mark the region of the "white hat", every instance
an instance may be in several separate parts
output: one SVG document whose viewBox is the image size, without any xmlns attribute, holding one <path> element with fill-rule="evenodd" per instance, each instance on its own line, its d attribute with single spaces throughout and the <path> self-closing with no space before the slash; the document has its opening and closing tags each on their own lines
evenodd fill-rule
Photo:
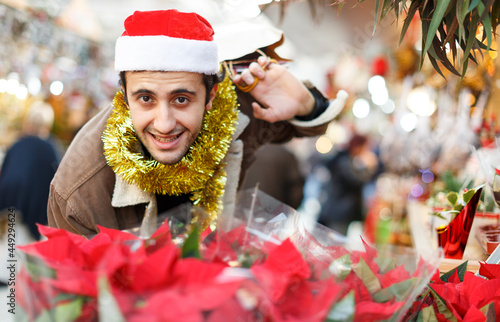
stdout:
<svg viewBox="0 0 500 322">
<path fill-rule="evenodd" d="M 217 26 L 214 26 L 215 32 L 214 38 L 219 47 L 219 58 L 221 61 L 226 60 L 233 60 L 254 52 L 257 49 L 276 44 L 283 40 L 283 32 L 268 24 L 250 21 L 241 21 L 241 22 Z"/>
<path fill-rule="evenodd" d="M 124 21 L 125 32 L 116 40 L 115 55 L 115 71 L 138 71 L 142 70 L 155 71 L 179 71 L 194 72 L 206 74 L 215 74 L 219 71 L 218 48 L 213 38 L 214 32 L 212 27 L 208 21 L 196 13 L 186 13 L 173 9 L 169 10 L 147 11 L 136 11 Z"/>
</svg>

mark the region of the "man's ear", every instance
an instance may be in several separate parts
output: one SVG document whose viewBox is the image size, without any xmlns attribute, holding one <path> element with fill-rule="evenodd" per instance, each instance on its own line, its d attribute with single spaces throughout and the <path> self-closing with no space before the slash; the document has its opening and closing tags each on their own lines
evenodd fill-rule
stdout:
<svg viewBox="0 0 500 322">
<path fill-rule="evenodd" d="M 209 111 L 211 109 L 212 105 L 212 103 L 216 95 L 218 87 L 218 84 L 215 84 L 210 93 L 210 97 L 209 101 L 206 106 L 206 111 Z"/>
</svg>

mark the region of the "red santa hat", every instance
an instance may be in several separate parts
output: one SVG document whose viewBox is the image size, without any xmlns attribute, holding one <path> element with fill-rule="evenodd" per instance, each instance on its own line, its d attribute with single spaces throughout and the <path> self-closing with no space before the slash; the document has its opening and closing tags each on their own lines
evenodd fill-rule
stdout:
<svg viewBox="0 0 500 322">
<path fill-rule="evenodd" d="M 155 71 L 179 71 L 194 72 L 206 74 L 216 74 L 219 70 L 219 64 L 217 46 L 213 39 L 214 32 L 212 27 L 208 21 L 196 13 L 185 13 L 173 9 L 169 10 L 147 11 L 136 11 L 124 21 L 125 32 L 116 40 L 115 55 L 115 71 L 138 71 L 142 70 Z"/>
</svg>

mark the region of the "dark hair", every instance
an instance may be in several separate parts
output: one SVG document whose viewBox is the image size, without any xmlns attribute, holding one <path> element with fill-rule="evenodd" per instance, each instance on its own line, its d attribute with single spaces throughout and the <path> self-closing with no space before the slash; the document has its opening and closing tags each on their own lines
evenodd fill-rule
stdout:
<svg viewBox="0 0 500 322">
<path fill-rule="evenodd" d="M 206 104 L 209 102 L 210 98 L 210 93 L 214 86 L 224 80 L 226 71 L 223 67 L 219 73 L 210 75 L 206 74 L 202 74 L 203 78 L 203 82 L 205 86 L 206 90 L 206 94 L 205 103 Z M 128 104 L 126 92 L 126 84 L 125 71 L 121 71 L 119 74 L 119 85 L 123 87 L 124 93 L 124 98 L 126 103 Z"/>
</svg>

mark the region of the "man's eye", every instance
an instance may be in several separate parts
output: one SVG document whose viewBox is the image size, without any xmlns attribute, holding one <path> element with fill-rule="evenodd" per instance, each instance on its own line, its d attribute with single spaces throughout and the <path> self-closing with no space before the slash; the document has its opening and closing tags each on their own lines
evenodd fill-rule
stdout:
<svg viewBox="0 0 500 322">
<path fill-rule="evenodd" d="M 142 96 L 138 98 L 145 103 L 147 103 L 151 101 L 152 100 L 151 97 L 147 96 Z"/>
<path fill-rule="evenodd" d="M 184 104 L 188 102 L 189 101 L 188 98 L 184 97 L 178 97 L 177 99 L 176 97 L 176 102 L 180 104 Z"/>
</svg>

